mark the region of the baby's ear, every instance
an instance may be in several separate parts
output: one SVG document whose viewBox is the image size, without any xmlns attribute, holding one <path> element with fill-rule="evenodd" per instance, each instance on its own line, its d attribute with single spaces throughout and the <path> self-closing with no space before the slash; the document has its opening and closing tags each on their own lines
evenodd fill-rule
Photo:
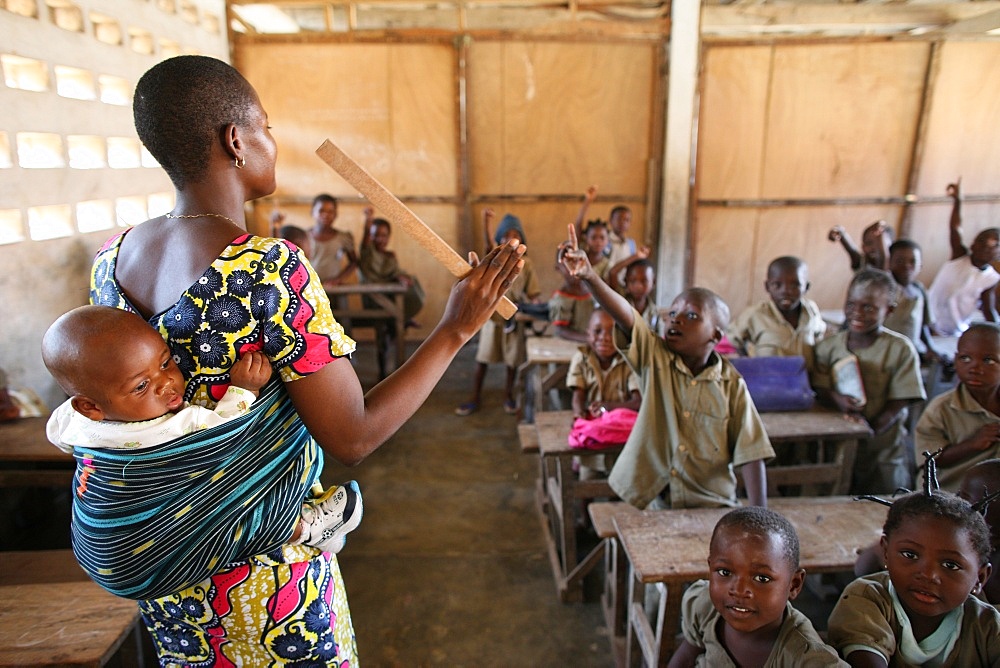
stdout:
<svg viewBox="0 0 1000 668">
<path fill-rule="evenodd" d="M 71 405 L 75 411 L 88 418 L 95 421 L 101 421 L 105 418 L 102 410 L 95 401 L 90 398 L 83 395 L 77 395 L 71 398 Z"/>
</svg>

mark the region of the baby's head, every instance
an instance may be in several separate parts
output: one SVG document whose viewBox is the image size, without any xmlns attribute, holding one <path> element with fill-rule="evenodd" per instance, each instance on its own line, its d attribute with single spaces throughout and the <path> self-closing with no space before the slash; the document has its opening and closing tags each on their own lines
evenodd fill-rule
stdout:
<svg viewBox="0 0 1000 668">
<path fill-rule="evenodd" d="M 796 531 L 789 521 L 780 514 L 765 508 L 750 506 L 730 511 L 719 520 L 712 534 L 708 562 L 709 568 L 710 596 L 714 606 L 727 625 L 738 632 L 767 634 L 775 631 L 782 625 L 787 602 L 798 596 L 804 581 L 805 571 L 799 567 L 799 541 Z"/>
<path fill-rule="evenodd" d="M 910 285 L 920 271 L 922 266 L 922 257 L 921 248 L 916 242 L 909 239 L 900 239 L 892 244 L 889 248 L 889 269 L 893 277 L 898 284 L 905 286 Z"/>
<path fill-rule="evenodd" d="M 722 338 L 729 323 L 730 313 L 728 306 L 718 295 L 709 289 L 696 287 L 685 290 L 676 297 L 668 310 L 665 335 L 666 346 L 672 351 L 684 357 L 708 356 Z"/>
<path fill-rule="evenodd" d="M 974 504 L 980 502 L 983 498 L 1000 490 L 1000 459 L 994 458 L 979 462 L 967 469 L 963 477 L 958 495 L 965 500 Z M 986 523 L 990 530 L 992 539 L 992 550 L 996 551 L 1000 546 L 1000 500 L 996 500 L 989 505 L 984 516 Z"/>
<path fill-rule="evenodd" d="M 856 273 L 850 284 L 844 310 L 847 327 L 850 333 L 856 334 L 873 332 L 879 329 L 895 305 L 896 284 L 889 273 L 875 269 L 866 269 Z"/>
<path fill-rule="evenodd" d="M 956 373 L 961 383 L 977 394 L 982 393 L 990 394 L 1000 390 L 1000 326 L 986 322 L 973 324 L 959 337 L 954 362 Z"/>
<path fill-rule="evenodd" d="M 805 262 L 795 256 L 784 256 L 774 259 L 768 266 L 765 288 L 774 303 L 781 312 L 792 312 L 797 311 L 801 303 L 801 297 L 809 290 L 808 268 Z"/>
<path fill-rule="evenodd" d="M 655 272 L 652 263 L 647 259 L 640 259 L 634 261 L 627 266 L 625 276 L 625 282 L 626 292 L 636 301 L 646 298 L 653 290 L 655 279 Z"/>
<path fill-rule="evenodd" d="M 631 223 L 632 213 L 628 207 L 623 205 L 618 205 L 613 208 L 609 215 L 609 224 L 611 229 L 620 236 L 624 236 L 627 233 Z"/>
<path fill-rule="evenodd" d="M 983 516 L 968 502 L 948 492 L 913 492 L 899 498 L 890 506 L 881 541 L 886 567 L 900 601 L 915 626 L 918 620 L 928 623 L 938 621 L 947 613 L 962 605 L 969 595 L 978 593 L 989 576 L 990 533 Z"/>
<path fill-rule="evenodd" d="M 593 310 L 587 328 L 588 344 L 600 361 L 606 362 L 612 359 L 617 353 L 614 344 L 614 320 L 608 312 L 600 308 Z"/>
<path fill-rule="evenodd" d="M 608 223 L 600 219 L 596 219 L 587 222 L 583 227 L 584 244 L 586 248 L 588 255 L 595 256 L 604 252 L 608 245 L 609 241 Z"/>
<path fill-rule="evenodd" d="M 973 265 L 980 268 L 997 261 L 1000 257 L 1000 229 L 996 228 L 987 228 L 978 233 L 969 249 L 970 259 Z"/>
<path fill-rule="evenodd" d="M 165 342 L 156 330 L 134 313 L 105 306 L 82 306 L 59 317 L 43 336 L 42 356 L 47 369 L 68 395 L 75 410 L 91 420 L 142 421 L 159 417 L 182 408 L 185 382 Z"/>
</svg>

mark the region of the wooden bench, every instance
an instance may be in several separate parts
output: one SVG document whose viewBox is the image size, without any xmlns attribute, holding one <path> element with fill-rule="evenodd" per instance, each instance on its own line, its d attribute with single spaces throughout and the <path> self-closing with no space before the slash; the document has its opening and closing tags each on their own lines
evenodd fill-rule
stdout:
<svg viewBox="0 0 1000 668">
<path fill-rule="evenodd" d="M 32 417 L 0 423 L 0 487 L 58 487 L 68 489 L 71 485 L 75 467 L 75 461 L 72 455 L 63 452 L 50 443 L 46 436 L 47 417 Z"/>
<path fill-rule="evenodd" d="M 627 615 L 626 598 L 628 582 L 628 564 L 627 559 L 617 539 L 615 516 L 630 514 L 638 514 L 643 512 L 624 501 L 609 501 L 607 502 L 593 502 L 588 505 L 588 512 L 594 529 L 602 545 L 604 560 L 604 578 L 601 604 L 606 626 L 609 631 L 617 666 L 624 663 Z"/>
<path fill-rule="evenodd" d="M 408 288 L 399 283 L 353 284 L 333 286 L 326 289 L 335 318 L 348 329 L 352 326 L 371 326 L 375 328 L 377 357 L 380 378 L 385 378 L 390 371 L 389 344 L 394 343 L 396 348 L 395 361 L 395 368 L 401 366 L 405 360 L 405 323 L 404 298 Z M 354 308 L 349 306 L 341 308 L 339 304 L 346 301 L 352 295 L 359 295 L 362 299 L 362 308 Z M 394 325 L 394 337 L 389 337 L 389 325 Z"/>
<path fill-rule="evenodd" d="M 129 668 L 148 665 L 153 661 L 149 644 L 136 602 L 111 595 L 90 580 L 79 566 L 70 550 L 0 552 L 0 666 L 31 666 L 94 667 L 111 665 Z"/>
<path fill-rule="evenodd" d="M 707 561 L 710 538 L 715 525 L 728 508 L 647 511 L 615 515 L 614 520 L 618 538 L 628 560 L 630 573 L 627 615 L 626 665 L 635 665 L 641 660 L 647 666 L 665 665 L 674 649 L 676 635 L 680 627 L 680 606 L 684 585 L 709 576 Z M 887 512 L 887 507 L 871 502 L 854 501 L 849 496 L 775 500 L 774 506 L 795 526 L 800 540 L 800 564 L 810 574 L 852 570 L 858 552 L 879 539 Z M 655 584 L 662 593 L 654 620 L 647 618 L 644 602 L 646 584 Z"/>
</svg>

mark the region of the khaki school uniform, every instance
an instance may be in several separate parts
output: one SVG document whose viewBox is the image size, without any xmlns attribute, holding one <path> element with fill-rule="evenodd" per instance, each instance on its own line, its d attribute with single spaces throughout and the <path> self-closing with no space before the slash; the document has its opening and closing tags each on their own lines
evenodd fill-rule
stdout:
<svg viewBox="0 0 1000 668">
<path fill-rule="evenodd" d="M 803 356 L 808 362 L 811 358 L 812 348 L 817 341 L 821 340 L 826 332 L 826 324 L 817 305 L 811 300 L 802 297 L 798 326 L 793 328 L 783 316 L 774 301 L 770 299 L 761 302 L 744 310 L 728 328 L 728 337 L 732 344 L 751 357 L 778 356 Z"/>
</svg>

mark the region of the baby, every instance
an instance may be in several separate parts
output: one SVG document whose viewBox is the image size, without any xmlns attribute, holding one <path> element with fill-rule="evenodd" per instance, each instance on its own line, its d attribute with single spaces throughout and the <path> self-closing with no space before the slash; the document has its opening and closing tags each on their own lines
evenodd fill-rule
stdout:
<svg viewBox="0 0 1000 668">
<path fill-rule="evenodd" d="M 270 363 L 261 352 L 248 352 L 231 368 L 231 385 L 213 411 L 184 401 L 185 381 L 167 345 L 157 332 L 134 313 L 104 306 L 82 306 L 63 315 L 47 330 L 42 343 L 42 355 L 46 367 L 70 398 L 54 411 L 47 425 L 48 439 L 67 453 L 78 447 L 130 450 L 154 447 L 196 431 L 223 424 L 246 413 L 271 375 Z M 339 552 L 346 540 L 346 534 L 359 525 L 364 509 L 356 481 L 350 481 L 344 486 L 331 488 L 317 498 L 303 501 L 300 521 L 289 531 L 290 544 L 305 544 L 330 552 Z M 76 493 L 86 494 L 86 468 Z"/>
<path fill-rule="evenodd" d="M 795 529 L 787 519 L 772 510 L 751 506 L 730 511 L 719 520 L 712 534 L 709 550 L 709 580 L 695 582 L 685 592 L 682 601 L 682 630 L 684 639 L 670 660 L 670 668 L 689 666 L 844 666 L 836 652 L 822 641 L 808 618 L 789 603 L 801 592 L 806 573 L 799 565 L 799 541 Z"/>
</svg>

